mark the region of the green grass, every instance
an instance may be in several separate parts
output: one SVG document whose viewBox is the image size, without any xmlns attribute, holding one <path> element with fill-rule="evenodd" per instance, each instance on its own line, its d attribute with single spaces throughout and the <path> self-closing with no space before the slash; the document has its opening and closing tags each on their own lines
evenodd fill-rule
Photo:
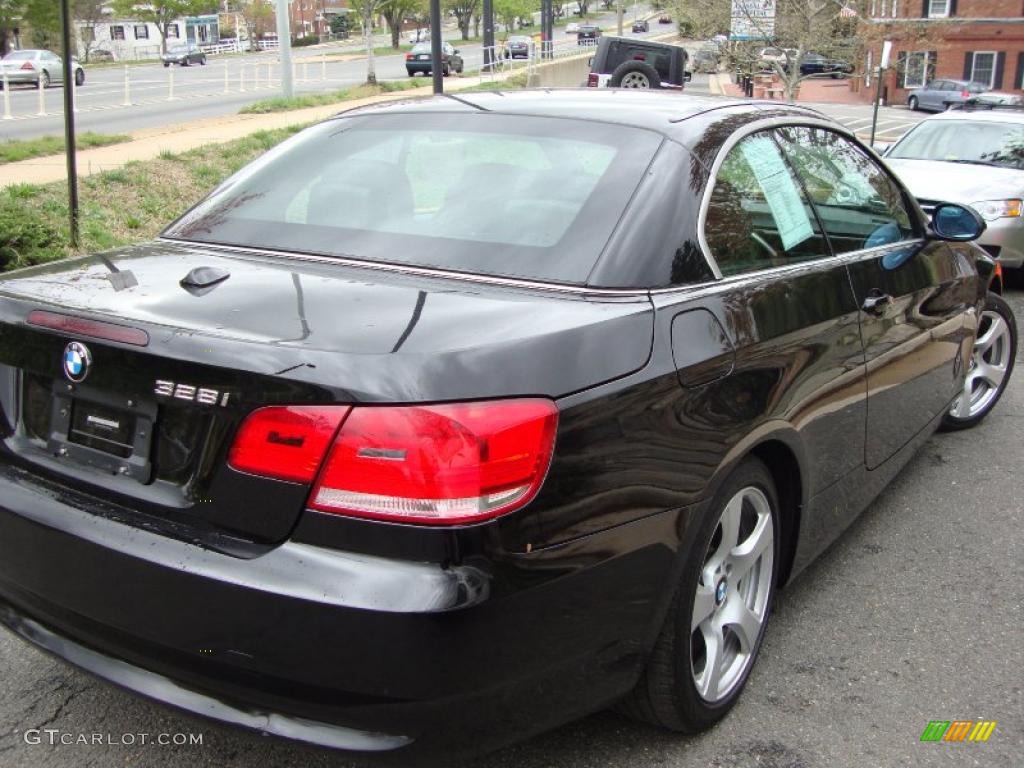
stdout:
<svg viewBox="0 0 1024 768">
<path fill-rule="evenodd" d="M 34 139 L 0 142 L 0 164 L 63 153 L 65 146 L 63 136 L 46 136 Z M 100 134 L 88 132 L 77 134 L 76 145 L 79 150 L 105 146 L 130 141 L 132 137 L 122 134 Z"/>
<path fill-rule="evenodd" d="M 380 82 L 375 86 L 359 86 L 348 89 L 323 93 L 304 94 L 290 98 L 276 97 L 254 102 L 241 108 L 238 114 L 261 114 L 299 109 L 333 104 L 350 100 L 364 98 L 384 93 L 396 92 L 418 87 L 424 83 L 410 81 Z"/>
<path fill-rule="evenodd" d="M 80 185 L 81 252 L 97 251 L 151 238 L 222 180 L 271 147 L 304 127 L 304 125 L 270 131 L 262 131 L 228 143 L 210 145 L 176 155 L 165 153 L 151 161 L 127 163 L 124 167 L 83 178 Z M 69 242 L 66 184 L 61 181 L 43 185 L 16 185 L 0 190 L 0 271 L 47 262 L 74 254 Z"/>
</svg>

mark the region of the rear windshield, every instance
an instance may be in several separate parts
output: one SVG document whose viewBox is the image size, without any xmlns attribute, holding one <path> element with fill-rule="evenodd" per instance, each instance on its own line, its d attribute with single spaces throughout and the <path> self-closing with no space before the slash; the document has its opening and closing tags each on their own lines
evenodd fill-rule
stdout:
<svg viewBox="0 0 1024 768">
<path fill-rule="evenodd" d="M 28 60 L 35 59 L 36 55 L 35 51 L 15 51 L 2 58 L 7 61 Z"/>
<path fill-rule="evenodd" d="M 342 118 L 320 124 L 293 137 L 238 173 L 166 230 L 165 237 L 220 244 L 273 249 L 493 275 L 584 284 L 662 140 L 659 134 L 632 127 L 554 118 L 487 114 L 406 113 Z"/>
<path fill-rule="evenodd" d="M 424 43 L 420 42 L 413 46 L 410 53 L 431 53 L 432 50 L 431 43 L 428 42 Z"/>
</svg>

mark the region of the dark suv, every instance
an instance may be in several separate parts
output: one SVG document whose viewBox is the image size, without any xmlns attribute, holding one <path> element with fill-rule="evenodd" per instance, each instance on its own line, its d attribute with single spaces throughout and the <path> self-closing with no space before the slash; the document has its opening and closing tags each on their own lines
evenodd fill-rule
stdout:
<svg viewBox="0 0 1024 768">
<path fill-rule="evenodd" d="M 617 37 L 604 37 L 598 41 L 597 51 L 591 62 L 591 67 L 586 86 L 591 87 L 608 87 L 674 89 L 682 90 L 691 75 L 687 68 L 688 52 L 680 46 L 651 41 Z"/>
<path fill-rule="evenodd" d="M 582 24 L 579 28 L 577 34 L 578 45 L 593 45 L 597 43 L 601 37 L 601 29 L 597 25 L 591 24 Z"/>
</svg>

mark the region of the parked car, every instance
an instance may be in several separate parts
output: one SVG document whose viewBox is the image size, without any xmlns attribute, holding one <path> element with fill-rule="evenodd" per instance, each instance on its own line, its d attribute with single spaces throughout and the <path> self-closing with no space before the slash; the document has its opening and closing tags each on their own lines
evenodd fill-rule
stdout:
<svg viewBox="0 0 1024 768">
<path fill-rule="evenodd" d="M 969 97 L 965 103 L 968 106 L 974 107 L 999 106 L 1015 107 L 1024 106 L 1024 98 L 1021 94 L 996 91 L 987 91 Z"/>
<path fill-rule="evenodd" d="M 405 64 L 408 76 L 413 77 L 418 73 L 425 75 L 432 73 L 432 48 L 430 43 L 418 43 L 405 55 Z M 455 48 L 448 42 L 442 42 L 442 74 L 446 77 L 453 73 L 462 74 L 464 67 L 464 63 L 459 49 Z"/>
<path fill-rule="evenodd" d="M 760 50 L 757 57 L 762 69 L 772 69 L 772 65 L 777 63 L 784 69 L 788 68 L 790 62 L 796 59 L 797 51 L 795 49 L 772 47 L 767 47 Z"/>
<path fill-rule="evenodd" d="M 600 38 L 596 52 L 591 61 L 591 66 L 586 85 L 592 87 L 671 89 L 682 90 L 691 77 L 687 69 L 688 53 L 683 47 L 663 42 L 609 36 Z"/>
<path fill-rule="evenodd" d="M 45 88 L 53 84 L 63 84 L 64 70 L 62 58 L 50 51 L 38 49 L 23 49 L 10 52 L 0 60 L 0 87 L 1 89 L 4 75 L 11 85 L 20 84 L 29 84 L 39 88 Z M 85 72 L 76 60 L 72 58 L 75 86 L 82 86 L 85 81 Z"/>
<path fill-rule="evenodd" d="M 632 33 L 644 33 L 649 32 L 649 22 L 645 19 L 638 19 L 633 21 L 632 28 Z"/>
<path fill-rule="evenodd" d="M 532 38 L 525 36 L 511 36 L 506 41 L 502 55 L 507 59 L 522 58 L 529 59 L 533 45 Z"/>
<path fill-rule="evenodd" d="M 580 25 L 576 22 L 568 22 L 565 27 L 565 34 L 575 34 L 579 32 Z"/>
<path fill-rule="evenodd" d="M 416 750 L 446 759 L 562 723 L 611 704 L 666 729 L 691 732 L 711 728 L 737 702 L 761 648 L 775 595 L 842 533 L 944 421 L 991 412 L 1012 370 L 1016 326 L 1003 301 L 986 291 L 996 265 L 969 241 L 984 227 L 972 210 L 938 205 L 929 222 L 885 165 L 844 128 L 798 108 L 652 94 L 582 91 L 481 93 L 353 109 L 313 126 L 254 161 L 148 243 L 0 274 L 0 622 L 25 641 L 116 685 L 202 716 L 297 740 L 411 761 Z M 1002 366 L 1002 386 L 974 401 L 981 366 Z M 110 264 L 138 285 L 112 289 Z M 844 584 L 818 583 L 842 601 Z M 801 647 L 774 647 L 799 663 Z"/>
<path fill-rule="evenodd" d="M 600 27 L 594 24 L 581 24 L 577 33 L 577 40 L 579 45 L 595 45 L 602 34 Z"/>
<path fill-rule="evenodd" d="M 800 74 L 805 76 L 814 75 L 829 75 L 833 78 L 839 78 L 853 73 L 854 69 L 853 65 L 842 59 L 829 58 L 809 51 L 802 56 L 800 62 Z"/>
<path fill-rule="evenodd" d="M 659 24 L 671 24 L 673 19 L 669 16 L 663 14 L 658 18 Z"/>
<path fill-rule="evenodd" d="M 925 118 L 886 151 L 886 159 L 927 211 L 933 209 L 940 198 L 971 206 L 986 220 L 987 226 L 977 243 L 1005 267 L 1018 268 L 1024 266 L 1024 117 L 1023 109 L 972 109 L 958 109 Z"/>
<path fill-rule="evenodd" d="M 701 48 L 694 54 L 692 62 L 692 71 L 703 73 L 714 73 L 718 71 L 720 62 L 720 56 L 716 50 L 709 48 Z"/>
<path fill-rule="evenodd" d="M 114 52 L 107 49 L 96 49 L 89 52 L 88 57 L 88 61 L 93 63 L 112 62 L 116 60 Z"/>
<path fill-rule="evenodd" d="M 207 61 L 206 53 L 196 45 L 190 43 L 170 47 L 165 54 L 160 57 L 163 64 L 166 67 L 176 64 L 184 67 L 193 64 L 206 65 Z"/>
<path fill-rule="evenodd" d="M 990 89 L 985 84 L 963 80 L 937 79 L 931 81 L 924 86 L 909 92 L 907 100 L 907 105 L 911 110 L 942 111 L 973 98 Z"/>
</svg>

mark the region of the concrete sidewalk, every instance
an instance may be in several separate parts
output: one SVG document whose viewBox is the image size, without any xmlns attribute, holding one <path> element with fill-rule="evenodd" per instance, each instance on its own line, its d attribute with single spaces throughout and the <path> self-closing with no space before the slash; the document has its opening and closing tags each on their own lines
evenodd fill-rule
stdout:
<svg viewBox="0 0 1024 768">
<path fill-rule="evenodd" d="M 228 142 L 261 130 L 273 129 L 323 120 L 347 109 L 377 103 L 430 95 L 433 89 L 429 85 L 418 88 L 309 108 L 264 114 L 240 114 L 138 131 L 131 134 L 131 140 L 123 143 L 79 151 L 77 157 L 79 175 L 86 176 L 121 167 L 129 162 L 153 159 L 164 152 L 179 153 L 205 145 Z M 0 165 L 0 189 L 19 184 L 43 184 L 64 180 L 66 176 L 66 157 L 60 154 Z M 496 74 L 491 78 L 469 77 L 448 79 L 445 83 L 445 91 L 456 91 L 494 80 L 503 80 L 523 71 Z"/>
<path fill-rule="evenodd" d="M 851 88 L 852 81 L 848 78 L 841 79 L 821 78 L 819 79 L 807 79 L 800 82 L 796 101 L 823 104 L 848 104 L 857 105 L 870 104 L 870 98 L 866 102 L 859 92 Z M 744 94 L 739 84 L 733 83 L 729 73 L 721 72 L 709 75 L 709 89 L 712 94 L 743 98 Z"/>
</svg>

